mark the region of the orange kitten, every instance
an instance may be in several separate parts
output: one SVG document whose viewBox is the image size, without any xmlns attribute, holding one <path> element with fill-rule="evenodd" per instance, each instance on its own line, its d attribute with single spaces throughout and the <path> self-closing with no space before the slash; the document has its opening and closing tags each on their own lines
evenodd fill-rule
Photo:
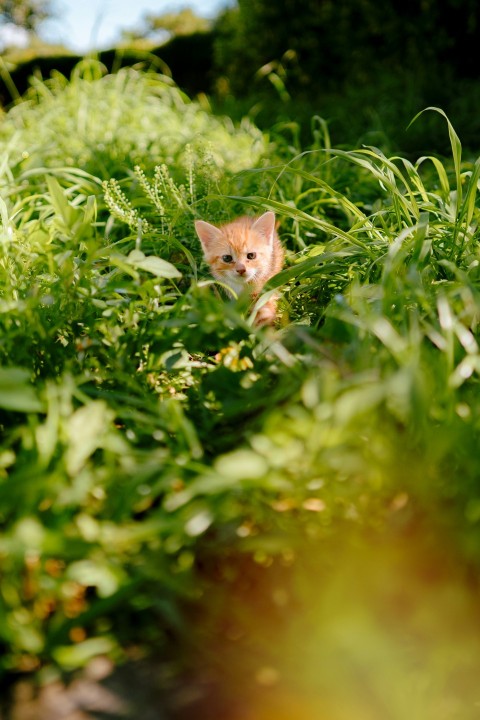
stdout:
<svg viewBox="0 0 480 720">
<path fill-rule="evenodd" d="M 195 222 L 196 232 L 201 242 L 205 258 L 215 278 L 221 281 L 238 294 L 247 288 L 252 298 L 256 298 L 267 281 L 282 269 L 284 252 L 275 229 L 275 214 L 269 211 L 257 218 L 243 216 L 220 227 L 201 220 Z M 257 325 L 271 324 L 275 321 L 277 300 L 274 296 L 258 310 L 255 321 Z"/>
</svg>

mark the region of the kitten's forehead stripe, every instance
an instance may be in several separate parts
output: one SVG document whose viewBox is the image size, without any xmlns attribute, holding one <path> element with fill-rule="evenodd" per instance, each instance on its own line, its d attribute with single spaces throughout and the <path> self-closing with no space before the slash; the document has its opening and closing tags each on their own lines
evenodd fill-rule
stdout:
<svg viewBox="0 0 480 720">
<path fill-rule="evenodd" d="M 248 222 L 234 221 L 234 222 L 221 228 L 223 234 L 229 244 L 240 250 L 242 249 L 252 241 L 250 230 L 252 223 Z"/>
</svg>

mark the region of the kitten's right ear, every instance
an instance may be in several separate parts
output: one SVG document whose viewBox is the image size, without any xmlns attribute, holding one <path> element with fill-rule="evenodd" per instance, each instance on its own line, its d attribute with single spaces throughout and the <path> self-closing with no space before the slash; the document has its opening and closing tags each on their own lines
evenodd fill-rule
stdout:
<svg viewBox="0 0 480 720">
<path fill-rule="evenodd" d="M 203 248 L 205 252 L 209 249 L 213 242 L 214 242 L 222 237 L 222 233 L 220 229 L 213 225 L 209 223 L 202 220 L 195 220 L 195 228 Z"/>
<path fill-rule="evenodd" d="M 255 220 L 251 228 L 255 230 L 266 239 L 269 245 L 272 244 L 275 231 L 275 214 L 271 211 L 267 211 Z"/>
</svg>

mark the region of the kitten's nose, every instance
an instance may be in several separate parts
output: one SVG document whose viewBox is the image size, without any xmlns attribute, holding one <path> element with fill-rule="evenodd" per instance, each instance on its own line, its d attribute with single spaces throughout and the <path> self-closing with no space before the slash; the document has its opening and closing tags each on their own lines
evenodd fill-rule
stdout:
<svg viewBox="0 0 480 720">
<path fill-rule="evenodd" d="M 246 269 L 245 265 L 239 263 L 235 266 L 236 272 L 240 275 L 244 275 L 246 271 Z"/>
</svg>

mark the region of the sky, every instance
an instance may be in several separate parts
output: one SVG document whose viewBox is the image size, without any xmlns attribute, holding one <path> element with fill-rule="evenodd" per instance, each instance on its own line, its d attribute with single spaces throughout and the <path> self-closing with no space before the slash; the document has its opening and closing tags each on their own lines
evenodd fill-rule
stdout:
<svg viewBox="0 0 480 720">
<path fill-rule="evenodd" d="M 214 17 L 218 11 L 229 4 L 228 0 L 166 0 L 53 0 L 57 18 L 46 22 L 41 30 L 41 37 L 49 42 L 61 44 L 81 54 L 87 51 L 112 47 L 120 37 L 122 30 L 141 26 L 142 17 L 146 14 L 161 14 L 190 7 L 198 14 L 205 17 Z"/>
</svg>

